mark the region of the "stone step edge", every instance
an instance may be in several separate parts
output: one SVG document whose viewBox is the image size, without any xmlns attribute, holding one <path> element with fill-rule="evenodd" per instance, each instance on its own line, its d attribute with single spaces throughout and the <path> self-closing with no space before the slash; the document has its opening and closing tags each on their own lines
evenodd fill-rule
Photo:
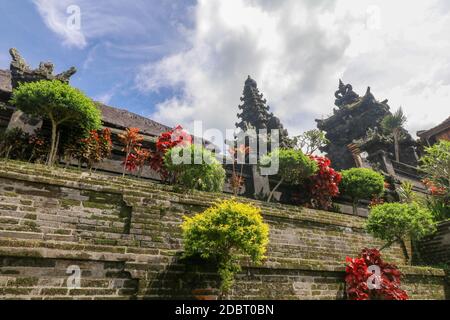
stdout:
<svg viewBox="0 0 450 320">
<path fill-rule="evenodd" d="M 64 259 L 100 261 L 118 261 L 134 263 L 144 265 L 164 264 L 163 260 L 171 259 L 169 257 L 174 255 L 175 252 L 170 250 L 160 250 L 159 254 L 114 253 L 110 253 L 89 251 L 83 251 L 75 253 L 71 250 L 51 249 L 39 247 L 2 247 L 0 244 L 0 256 L 10 256 Z M 249 263 L 247 259 L 242 259 L 243 267 L 250 269 L 258 268 L 267 269 L 279 269 L 300 270 L 341 272 L 345 272 L 345 262 L 341 263 L 334 261 L 288 258 L 279 258 L 271 257 L 260 265 L 256 265 Z M 435 276 L 442 277 L 446 276 L 444 269 L 429 267 L 398 265 L 399 269 L 406 275 Z M 183 253 L 179 250 L 178 253 Z"/>
</svg>

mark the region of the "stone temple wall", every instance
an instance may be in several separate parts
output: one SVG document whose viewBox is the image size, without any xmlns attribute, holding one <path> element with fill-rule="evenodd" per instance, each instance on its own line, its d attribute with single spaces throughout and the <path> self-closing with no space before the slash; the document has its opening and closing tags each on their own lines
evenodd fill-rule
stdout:
<svg viewBox="0 0 450 320">
<path fill-rule="evenodd" d="M 196 289 L 217 288 L 218 279 L 214 268 L 199 261 L 186 261 L 181 259 L 182 247 L 180 225 L 183 215 L 191 215 L 202 211 L 219 199 L 230 198 L 226 195 L 197 192 L 181 192 L 171 187 L 148 182 L 96 174 L 83 173 L 73 170 L 55 169 L 16 162 L 0 162 L 0 299 L 157 299 L 194 298 Z M 270 242 L 267 262 L 257 267 L 244 261 L 244 266 L 227 298 L 233 299 L 345 299 L 344 264 L 346 256 L 356 256 L 363 247 L 381 247 L 383 243 L 366 234 L 363 228 L 365 218 L 290 206 L 264 203 L 242 198 L 261 207 L 264 219 L 270 226 Z M 413 299 L 446 299 L 445 272 L 441 269 L 423 267 L 400 266 L 405 275 L 403 285 Z M 77 288 L 67 287 L 69 266 L 78 266 L 81 271 L 81 285 Z M 399 245 L 384 251 L 384 259 L 401 265 L 404 258 Z"/>
</svg>

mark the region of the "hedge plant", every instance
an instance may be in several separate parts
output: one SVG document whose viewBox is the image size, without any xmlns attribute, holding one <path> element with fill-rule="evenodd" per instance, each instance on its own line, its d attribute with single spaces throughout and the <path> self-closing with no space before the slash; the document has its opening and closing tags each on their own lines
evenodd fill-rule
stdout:
<svg viewBox="0 0 450 320">
<path fill-rule="evenodd" d="M 277 149 L 272 152 L 262 157 L 260 161 L 260 167 L 270 167 L 274 166 L 274 161 L 278 161 L 278 171 L 277 176 L 279 176 L 279 182 L 272 190 L 269 195 L 267 202 L 270 202 L 275 192 L 283 182 L 292 185 L 297 185 L 303 182 L 307 178 L 311 176 L 319 170 L 318 165 L 315 160 L 304 154 L 301 150 L 289 149 Z"/>
<path fill-rule="evenodd" d="M 265 257 L 266 249 L 269 239 L 269 226 L 263 222 L 260 209 L 252 205 L 237 202 L 234 200 L 227 200 L 218 203 L 203 212 L 192 217 L 185 217 L 182 227 L 184 242 L 184 257 L 198 256 L 216 263 L 221 280 L 221 289 L 224 293 L 228 291 L 234 282 L 234 275 L 241 270 L 238 255 L 242 255 L 249 256 L 252 262 L 259 264 Z"/>
<path fill-rule="evenodd" d="M 188 146 L 178 146 L 171 149 L 164 154 L 164 164 L 168 171 L 173 173 L 177 183 L 187 188 L 211 192 L 222 192 L 225 181 L 225 171 L 220 163 L 215 157 L 213 153 L 202 146 L 193 144 Z"/>
<path fill-rule="evenodd" d="M 428 209 L 423 207 L 416 203 L 385 203 L 372 208 L 367 220 L 366 227 L 367 231 L 377 238 L 384 240 L 386 244 L 383 248 L 389 247 L 395 242 L 399 242 L 405 254 L 406 262 L 410 259 L 406 247 L 405 242 L 408 238 L 414 241 L 419 240 L 425 236 L 435 232 L 435 225 L 432 214 Z"/>
<path fill-rule="evenodd" d="M 364 168 L 352 168 L 341 172 L 342 176 L 342 180 L 339 187 L 342 194 L 349 197 L 352 201 L 354 214 L 357 214 L 357 204 L 359 200 L 376 198 L 382 195 L 384 190 L 384 179 L 382 175 L 370 169 Z"/>
</svg>

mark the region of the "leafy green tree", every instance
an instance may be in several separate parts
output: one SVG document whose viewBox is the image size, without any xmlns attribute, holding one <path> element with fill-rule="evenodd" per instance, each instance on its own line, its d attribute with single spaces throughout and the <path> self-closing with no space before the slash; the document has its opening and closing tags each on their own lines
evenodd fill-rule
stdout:
<svg viewBox="0 0 450 320">
<path fill-rule="evenodd" d="M 359 200 L 366 199 L 372 199 L 381 196 L 384 190 L 384 179 L 382 175 L 370 169 L 364 168 L 354 168 L 342 171 L 342 179 L 339 187 L 342 194 L 351 198 L 353 206 L 353 210 L 356 215 L 357 212 L 357 205 Z"/>
<path fill-rule="evenodd" d="M 201 258 L 214 261 L 218 266 L 218 272 L 222 280 L 221 287 L 223 292 L 228 291 L 234 280 L 234 274 L 241 270 L 238 254 L 248 255 L 254 263 L 259 264 L 264 259 L 269 239 L 269 226 L 263 222 L 260 208 L 254 206 L 249 204 L 240 203 L 233 200 L 227 200 L 216 204 L 205 211 L 192 217 L 186 217 L 182 227 L 184 242 L 184 257 L 196 256 L 200 256 Z"/>
<path fill-rule="evenodd" d="M 386 203 L 373 207 L 369 215 L 366 226 L 367 231 L 376 237 L 386 241 L 386 245 L 382 249 L 386 248 L 396 242 L 400 243 L 404 252 L 406 262 L 410 261 L 405 242 L 408 238 L 413 241 L 418 240 L 435 231 L 435 225 L 431 212 L 427 209 L 415 203 L 408 204 L 402 203 Z"/>
<path fill-rule="evenodd" d="M 323 131 L 317 129 L 313 129 L 305 132 L 302 134 L 293 138 L 293 140 L 295 147 L 305 152 L 305 154 L 310 155 L 317 151 L 329 143 L 329 141 L 326 137 Z"/>
<path fill-rule="evenodd" d="M 225 171 L 220 163 L 215 157 L 213 153 L 202 146 L 194 144 L 187 146 L 177 146 L 167 151 L 164 157 L 164 163 L 168 171 L 173 173 L 176 179 L 177 183 L 191 189 L 195 189 L 203 191 L 216 192 L 222 192 L 225 181 Z"/>
<path fill-rule="evenodd" d="M 264 156 L 260 161 L 260 167 L 274 167 L 273 162 L 278 161 L 278 175 L 280 179 L 276 186 L 272 190 L 269 195 L 267 202 L 270 202 L 275 192 L 282 183 L 287 183 L 293 185 L 299 184 L 312 175 L 317 172 L 318 168 L 317 162 L 306 155 L 300 150 L 290 149 L 276 149 L 276 150 Z"/>
<path fill-rule="evenodd" d="M 57 80 L 49 81 L 44 80 L 40 81 L 21 84 L 18 88 L 13 91 L 11 103 L 19 109 L 28 114 L 35 116 L 49 118 L 52 127 L 50 152 L 47 161 L 48 165 L 53 165 L 56 159 L 58 149 L 60 128 L 63 124 L 66 128 L 75 127 L 80 128 L 86 132 L 99 129 L 101 125 L 101 115 L 100 111 L 91 100 L 80 91 L 64 83 Z"/>
<path fill-rule="evenodd" d="M 400 160 L 399 153 L 399 141 L 401 137 L 404 123 L 406 123 L 407 119 L 403 112 L 401 107 L 393 114 L 389 114 L 382 120 L 381 125 L 382 129 L 387 133 L 392 134 L 394 141 L 395 157 L 397 162 L 401 161 Z"/>
</svg>

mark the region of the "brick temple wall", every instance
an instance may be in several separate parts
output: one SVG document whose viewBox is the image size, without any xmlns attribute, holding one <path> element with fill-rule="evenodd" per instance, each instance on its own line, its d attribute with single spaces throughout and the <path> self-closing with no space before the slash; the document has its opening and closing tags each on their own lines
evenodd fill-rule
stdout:
<svg viewBox="0 0 450 320">
<path fill-rule="evenodd" d="M 0 167 L 0 298 L 47 299 L 121 299 L 140 298 L 157 299 L 194 298 L 194 289 L 217 288 L 218 280 L 214 267 L 199 261 L 188 261 L 181 259 L 182 247 L 180 225 L 183 215 L 191 215 L 202 211 L 219 199 L 230 198 L 226 195 L 197 192 L 178 192 L 172 187 L 141 181 L 103 175 L 83 173 L 73 170 L 56 169 L 15 162 L 1 162 Z M 356 256 L 363 247 L 380 247 L 384 244 L 364 232 L 364 218 L 291 206 L 264 203 L 242 198 L 242 200 L 261 206 L 265 221 L 270 224 L 270 242 L 267 261 L 259 267 L 246 263 L 227 299 L 344 299 L 344 262 L 347 255 Z M 434 268 L 402 266 L 405 275 L 404 286 L 413 299 L 444 299 L 446 294 L 444 270 Z M 394 246 L 384 251 L 384 259 L 401 265 L 404 259 L 400 246 Z M 78 288 L 67 287 L 69 266 L 77 266 L 81 272 L 81 282 Z"/>
<path fill-rule="evenodd" d="M 437 232 L 433 235 L 426 238 L 420 242 L 420 258 L 427 263 L 436 265 L 441 264 L 445 264 L 450 265 L 450 221 L 446 221 L 439 224 L 437 228 Z"/>
</svg>

